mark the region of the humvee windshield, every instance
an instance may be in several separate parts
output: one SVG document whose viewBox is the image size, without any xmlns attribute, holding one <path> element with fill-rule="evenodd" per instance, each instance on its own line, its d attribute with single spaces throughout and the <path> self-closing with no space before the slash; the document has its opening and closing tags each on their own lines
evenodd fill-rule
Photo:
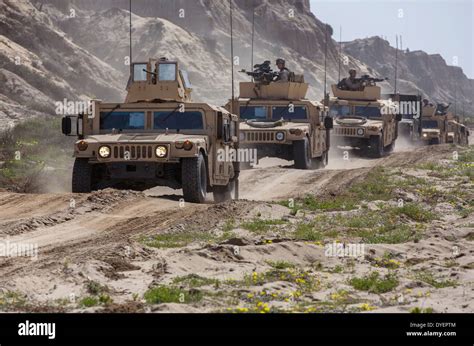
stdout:
<svg viewBox="0 0 474 346">
<path fill-rule="evenodd" d="M 272 119 L 275 120 L 279 120 L 283 118 L 285 120 L 307 120 L 307 111 L 305 106 L 294 106 L 290 105 L 288 106 L 276 107 L 272 107 Z"/>
<path fill-rule="evenodd" d="M 438 122 L 434 120 L 423 120 L 421 126 L 423 127 L 421 128 L 432 129 L 437 129 L 438 127 Z"/>
<path fill-rule="evenodd" d="M 133 67 L 134 67 L 133 74 L 134 81 L 138 81 L 138 82 L 147 80 L 147 74 L 144 70 L 148 69 L 147 68 L 147 64 L 134 64 Z"/>
<path fill-rule="evenodd" d="M 158 69 L 158 76 L 160 81 L 175 81 L 176 79 L 176 64 L 166 64 L 160 63 Z"/>
<path fill-rule="evenodd" d="M 204 122 L 202 113 L 198 111 L 187 111 L 183 112 L 175 111 L 165 111 L 163 112 L 154 112 L 154 129 L 159 130 L 163 130 L 167 129 L 172 130 L 200 130 L 204 129 Z"/>
<path fill-rule="evenodd" d="M 100 112 L 100 130 L 110 130 L 114 129 L 123 130 L 144 130 L 145 126 L 145 112 Z"/>
<path fill-rule="evenodd" d="M 192 88 L 187 71 L 183 70 L 180 70 L 183 81 L 185 89 L 186 88 Z"/>
<path fill-rule="evenodd" d="M 381 116 L 381 111 L 379 107 L 358 106 L 357 106 L 355 108 L 355 115 L 357 116 L 361 116 L 369 118 L 380 118 Z"/>
<path fill-rule="evenodd" d="M 330 107 L 330 116 L 333 117 L 342 116 L 346 116 L 351 115 L 351 107 L 349 106 L 335 105 Z"/>
<path fill-rule="evenodd" d="M 263 120 L 267 119 L 267 108 L 264 106 L 241 106 L 240 109 L 240 118 L 243 119 L 248 120 L 252 120 L 256 119 L 259 120 Z"/>
</svg>

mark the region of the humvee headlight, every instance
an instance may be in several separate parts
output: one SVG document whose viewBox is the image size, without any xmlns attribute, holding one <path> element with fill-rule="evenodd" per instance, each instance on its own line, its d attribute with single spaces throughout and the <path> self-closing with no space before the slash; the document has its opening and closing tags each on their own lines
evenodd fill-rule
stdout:
<svg viewBox="0 0 474 346">
<path fill-rule="evenodd" d="M 282 132 L 277 132 L 276 135 L 276 140 L 281 141 L 283 141 L 285 138 L 285 134 Z"/>
<path fill-rule="evenodd" d="M 183 147 L 185 150 L 189 151 L 193 148 L 194 144 L 190 141 L 188 141 L 188 140 L 184 142 Z"/>
<path fill-rule="evenodd" d="M 77 146 L 80 151 L 84 151 L 87 150 L 88 146 L 88 143 L 84 141 L 81 141 L 77 143 Z"/>
<path fill-rule="evenodd" d="M 98 151 L 100 157 L 103 158 L 109 158 L 111 155 L 111 151 L 110 147 L 106 146 L 101 146 Z"/>
<path fill-rule="evenodd" d="M 360 136 L 363 136 L 365 132 L 366 131 L 362 128 L 360 128 L 357 130 L 357 134 Z"/>
<path fill-rule="evenodd" d="M 167 148 L 164 146 L 158 146 L 155 151 L 157 157 L 159 158 L 163 158 L 167 156 Z"/>
<path fill-rule="evenodd" d="M 424 138 L 428 137 L 428 134 L 427 133 L 423 133 L 423 137 L 426 137 Z"/>
</svg>

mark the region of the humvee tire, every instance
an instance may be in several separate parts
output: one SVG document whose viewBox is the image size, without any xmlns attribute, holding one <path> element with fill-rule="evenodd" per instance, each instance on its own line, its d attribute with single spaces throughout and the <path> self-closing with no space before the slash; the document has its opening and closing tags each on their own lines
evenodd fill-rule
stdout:
<svg viewBox="0 0 474 346">
<path fill-rule="evenodd" d="M 380 136 L 374 136 L 370 137 L 370 141 L 369 146 L 370 144 L 369 155 L 372 157 L 376 158 L 380 158 L 384 155 L 383 134 Z"/>
<path fill-rule="evenodd" d="M 384 150 L 386 151 L 384 152 L 391 153 L 394 151 L 395 147 L 395 141 L 393 141 L 390 145 L 386 146 Z"/>
<path fill-rule="evenodd" d="M 324 169 L 328 164 L 329 158 L 328 160 L 329 151 L 324 151 L 321 157 L 316 157 L 318 158 L 313 159 L 313 166 L 317 169 Z"/>
<path fill-rule="evenodd" d="M 186 158 L 182 159 L 182 187 L 185 202 L 198 203 L 204 203 L 207 195 L 207 174 L 206 163 L 201 152 L 198 157 L 192 158 Z"/>
<path fill-rule="evenodd" d="M 310 155 L 310 151 L 308 138 L 304 138 L 304 140 L 294 141 L 293 145 L 293 149 L 294 163 L 296 169 L 310 169 L 312 165 L 312 161 Z"/>
<path fill-rule="evenodd" d="M 92 178 L 93 172 L 92 165 L 88 164 L 89 159 L 80 158 L 76 158 L 73 168 L 72 181 L 72 193 L 90 193 L 92 190 Z"/>
<path fill-rule="evenodd" d="M 222 203 L 232 199 L 234 199 L 235 184 L 235 180 L 230 180 L 228 185 L 226 186 L 214 186 L 213 193 L 214 202 L 217 203 Z"/>
</svg>

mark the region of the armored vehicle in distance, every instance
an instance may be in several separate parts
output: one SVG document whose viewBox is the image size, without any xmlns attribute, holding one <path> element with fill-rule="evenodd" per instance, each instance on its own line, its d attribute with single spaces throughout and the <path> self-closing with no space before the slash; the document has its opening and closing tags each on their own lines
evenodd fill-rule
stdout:
<svg viewBox="0 0 474 346">
<path fill-rule="evenodd" d="M 305 99 L 309 85 L 305 83 L 303 77 L 290 73 L 290 82 L 275 82 L 247 73 L 255 78 L 255 82 L 240 82 L 240 95 L 237 100 L 231 101 L 226 105 L 227 109 L 239 114 L 240 120 L 240 148 L 257 150 L 257 159 L 268 157 L 275 157 L 294 162 L 295 168 L 302 169 L 324 168 L 327 164 L 330 141 L 329 133 L 332 128 L 332 119 L 327 116 L 327 109 L 319 102 Z"/>
<path fill-rule="evenodd" d="M 392 151 L 398 136 L 398 122 L 402 117 L 394 111 L 395 107 L 391 100 L 381 100 L 381 88 L 375 84 L 376 79 L 366 78 L 360 90 L 355 91 L 338 89 L 337 85 L 332 85 L 333 97 L 327 97 L 324 101 L 329 107 L 330 116 L 334 118 L 335 122 L 332 134 L 334 144 L 341 146 L 349 146 L 360 149 L 364 153 L 371 157 L 382 157 L 384 154 Z"/>
</svg>

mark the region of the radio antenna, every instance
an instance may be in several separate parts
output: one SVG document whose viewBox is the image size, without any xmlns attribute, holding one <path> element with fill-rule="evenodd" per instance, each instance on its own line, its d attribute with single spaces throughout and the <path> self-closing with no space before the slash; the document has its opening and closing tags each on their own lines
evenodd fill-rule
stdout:
<svg viewBox="0 0 474 346">
<path fill-rule="evenodd" d="M 396 48 L 395 65 L 395 75 L 394 90 L 394 94 L 397 94 L 397 84 L 398 70 L 397 72 L 398 66 L 398 46 L 399 48 L 398 39 L 398 35 L 396 35 Z"/>
<path fill-rule="evenodd" d="M 338 81 L 341 80 L 341 68 L 342 50 L 342 26 L 340 26 L 340 38 L 339 43 L 340 47 L 339 48 L 338 71 Z"/>
<path fill-rule="evenodd" d="M 251 50 L 251 71 L 253 71 L 254 65 L 254 47 L 255 29 L 255 19 L 256 5 L 254 0 L 253 5 L 252 24 L 252 31 Z"/>
<path fill-rule="evenodd" d="M 328 49 L 327 30 L 328 27 L 326 23 L 325 26 L 325 49 L 324 68 L 324 98 L 326 98 L 327 90 L 327 59 Z"/>
<path fill-rule="evenodd" d="M 232 105 L 235 98 L 234 83 L 234 55 L 233 34 L 233 9 L 232 0 L 229 0 L 230 10 L 230 27 L 231 47 L 231 67 L 232 91 L 231 96 L 232 100 L 231 107 L 231 113 L 233 113 L 233 105 Z"/>
<path fill-rule="evenodd" d="M 129 0 L 129 36 L 130 44 L 129 42 L 130 48 L 130 69 L 130 73 L 132 76 L 133 71 L 133 67 L 132 60 L 133 62 L 132 55 L 132 0 Z"/>
</svg>

